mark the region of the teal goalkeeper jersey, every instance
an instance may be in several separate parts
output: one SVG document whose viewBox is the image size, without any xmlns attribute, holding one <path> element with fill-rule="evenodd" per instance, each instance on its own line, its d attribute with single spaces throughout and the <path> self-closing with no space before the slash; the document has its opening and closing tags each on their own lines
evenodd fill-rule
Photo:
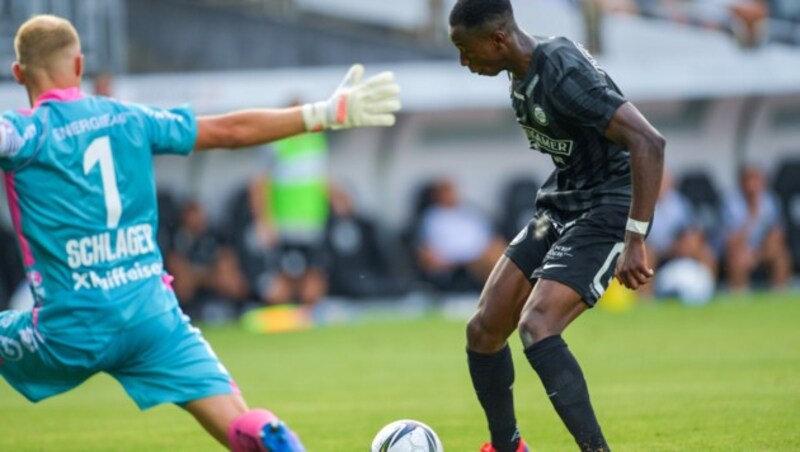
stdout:
<svg viewBox="0 0 800 452">
<path fill-rule="evenodd" d="M 156 241 L 157 225 L 157 207 L 153 160 L 155 154 L 190 154 L 197 136 L 196 118 L 188 107 L 166 110 L 125 103 L 103 97 L 85 96 L 78 89 L 51 90 L 38 98 L 32 111 L 6 112 L 0 120 L 0 167 L 3 171 L 10 210 L 29 280 L 36 300 L 40 327 L 44 329 L 85 328 L 110 331 L 153 317 L 175 306 L 174 297 L 168 296 L 162 257 Z"/>
</svg>

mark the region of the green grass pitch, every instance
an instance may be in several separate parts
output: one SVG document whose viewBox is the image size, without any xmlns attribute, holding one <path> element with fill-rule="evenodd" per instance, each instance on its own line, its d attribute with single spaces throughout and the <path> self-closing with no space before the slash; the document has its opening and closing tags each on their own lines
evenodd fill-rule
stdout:
<svg viewBox="0 0 800 452">
<path fill-rule="evenodd" d="M 597 413 L 612 447 L 617 451 L 800 451 L 800 295 L 786 294 L 735 300 L 721 299 L 706 307 L 688 308 L 672 304 L 649 304 L 618 314 L 596 309 L 578 320 L 565 337 L 584 368 Z M 281 335 L 252 335 L 231 326 L 205 329 L 205 334 L 237 380 L 251 405 L 272 408 L 299 431 L 309 451 L 367 451 L 373 435 L 386 423 L 401 418 L 414 418 L 430 424 L 439 434 L 447 451 L 476 451 L 487 437 L 483 416 L 471 388 L 465 361 L 463 323 L 432 316 L 423 319 L 332 327 Z M 190 451 L 221 450 L 188 416 L 175 406 L 162 406 L 140 414 L 115 381 L 100 375 L 72 392 L 33 406 L 0 382 L 0 451 Z M 553 411 L 536 376 L 523 357 L 517 337 L 511 340 L 518 374 L 515 389 L 518 418 L 524 436 L 536 451 L 573 451 L 576 447 Z"/>
</svg>

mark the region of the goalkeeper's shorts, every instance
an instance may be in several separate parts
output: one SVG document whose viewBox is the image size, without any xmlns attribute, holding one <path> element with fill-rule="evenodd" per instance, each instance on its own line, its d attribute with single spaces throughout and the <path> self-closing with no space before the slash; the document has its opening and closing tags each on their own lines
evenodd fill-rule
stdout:
<svg viewBox="0 0 800 452">
<path fill-rule="evenodd" d="M 36 326 L 36 311 L 7 311 L 0 313 L 0 373 L 10 385 L 33 403 L 72 389 L 99 372 L 105 372 L 117 379 L 141 410 L 163 403 L 183 404 L 210 396 L 239 393 L 229 374 L 200 333 L 177 307 L 158 316 L 112 334 L 99 335 L 88 331 L 43 336 Z"/>
</svg>

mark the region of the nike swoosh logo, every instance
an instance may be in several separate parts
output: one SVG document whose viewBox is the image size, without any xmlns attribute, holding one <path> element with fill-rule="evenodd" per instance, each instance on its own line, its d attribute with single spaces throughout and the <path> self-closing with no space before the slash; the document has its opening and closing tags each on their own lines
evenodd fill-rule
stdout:
<svg viewBox="0 0 800 452">
<path fill-rule="evenodd" d="M 558 268 L 567 267 L 567 265 L 565 264 L 547 264 L 543 266 L 542 265 L 542 270 L 547 270 L 553 268 Z"/>
</svg>

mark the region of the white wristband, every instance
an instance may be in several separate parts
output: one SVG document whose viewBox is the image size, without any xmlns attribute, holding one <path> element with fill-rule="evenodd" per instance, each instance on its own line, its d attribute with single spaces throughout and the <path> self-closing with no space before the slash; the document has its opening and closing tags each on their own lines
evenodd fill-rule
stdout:
<svg viewBox="0 0 800 452">
<path fill-rule="evenodd" d="M 643 236 L 647 234 L 649 226 L 649 222 L 645 222 L 632 219 L 633 218 L 628 218 L 626 226 L 626 230 Z"/>
<path fill-rule="evenodd" d="M 327 114 L 327 103 L 323 101 L 322 102 L 310 103 L 302 105 L 302 114 L 305 125 L 306 131 L 311 132 L 315 132 L 327 129 L 328 127 Z"/>
</svg>

